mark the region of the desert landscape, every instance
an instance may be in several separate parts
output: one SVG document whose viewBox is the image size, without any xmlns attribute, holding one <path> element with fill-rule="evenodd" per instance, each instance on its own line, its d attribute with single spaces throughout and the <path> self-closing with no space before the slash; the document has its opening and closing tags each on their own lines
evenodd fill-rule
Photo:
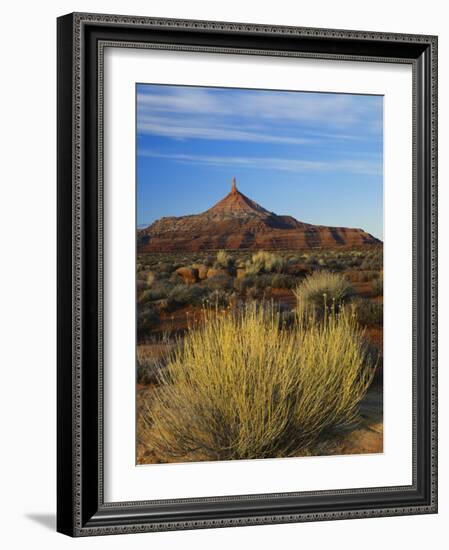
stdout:
<svg viewBox="0 0 449 550">
<path fill-rule="evenodd" d="M 383 243 L 361 228 L 315 225 L 267 210 L 240 191 L 234 177 L 227 195 L 201 214 L 161 218 L 137 232 L 136 298 L 137 302 L 137 431 L 136 460 L 138 464 L 383 452 L 382 365 L 383 335 Z"/>
</svg>

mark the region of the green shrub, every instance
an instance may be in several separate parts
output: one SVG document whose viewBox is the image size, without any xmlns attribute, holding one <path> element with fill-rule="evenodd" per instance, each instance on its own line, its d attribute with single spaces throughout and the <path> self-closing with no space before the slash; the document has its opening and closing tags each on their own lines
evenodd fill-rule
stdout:
<svg viewBox="0 0 449 550">
<path fill-rule="evenodd" d="M 168 299 L 168 309 L 175 309 L 180 306 L 187 305 L 201 305 L 208 293 L 206 288 L 195 285 L 178 284 L 172 289 L 167 297 Z"/>
<path fill-rule="evenodd" d="M 272 275 L 266 274 L 261 274 L 259 275 L 247 275 L 240 279 L 236 279 L 234 282 L 234 289 L 236 290 L 241 294 L 246 295 L 246 297 L 253 299 L 263 297 L 264 293 L 267 289 L 271 289 Z"/>
<path fill-rule="evenodd" d="M 303 263 L 303 257 L 300 255 L 289 255 L 287 259 L 288 266 L 289 265 L 294 265 L 298 263 Z"/>
<path fill-rule="evenodd" d="M 376 248 L 367 253 L 361 264 L 362 269 L 379 270 L 383 269 L 383 251 L 382 247 L 376 247 Z"/>
<path fill-rule="evenodd" d="M 233 283 L 234 289 L 241 294 L 247 294 L 248 290 L 251 289 L 252 298 L 262 295 L 263 291 L 269 288 L 293 288 L 297 283 L 297 278 L 293 276 L 279 273 L 267 273 L 265 274 L 248 274 L 239 279 L 235 279 Z"/>
<path fill-rule="evenodd" d="M 139 305 L 137 309 L 137 337 L 139 341 L 149 336 L 151 332 L 158 326 L 160 322 L 160 318 L 158 313 L 150 306 L 146 305 L 142 306 Z"/>
<path fill-rule="evenodd" d="M 158 263 L 158 271 L 161 272 L 172 273 L 176 268 L 174 264 L 169 262 L 164 262 L 162 261 Z"/>
<path fill-rule="evenodd" d="M 273 288 L 287 288 L 289 289 L 294 288 L 297 283 L 297 278 L 293 276 L 284 274 L 274 274 L 271 279 L 271 284 L 269 285 Z"/>
<path fill-rule="evenodd" d="M 219 274 L 204 281 L 203 286 L 208 289 L 212 291 L 217 290 L 230 290 L 233 285 L 233 281 L 232 277 L 223 274 Z"/>
<path fill-rule="evenodd" d="M 208 296 L 207 300 L 210 305 L 214 307 L 227 307 L 229 304 L 230 297 L 228 293 L 221 289 L 214 289 Z"/>
<path fill-rule="evenodd" d="M 383 304 L 381 303 L 374 302 L 370 300 L 360 298 L 352 302 L 353 303 L 356 317 L 360 324 L 367 326 L 382 325 L 383 321 Z"/>
<path fill-rule="evenodd" d="M 203 328 L 190 328 L 182 344 L 174 350 L 165 369 L 160 371 L 158 388 L 142 408 L 142 440 L 163 460 L 189 461 L 198 460 L 222 460 L 296 456 L 300 454 L 313 454 L 314 445 L 332 431 L 353 426 L 358 416 L 358 406 L 371 382 L 374 370 L 367 361 L 363 335 L 354 318 L 342 311 L 339 315 L 327 316 L 323 322 L 308 325 L 297 322 L 288 330 L 283 329 L 278 310 L 252 303 L 236 311 L 225 314 L 210 312 Z"/>
<path fill-rule="evenodd" d="M 303 255 L 306 263 L 309 266 L 314 267 L 318 265 L 318 261 L 317 257 L 313 254 L 309 254 L 311 255 Z"/>
<path fill-rule="evenodd" d="M 347 267 L 349 267 L 353 268 L 362 266 L 363 270 L 364 269 L 366 268 L 362 265 L 362 259 L 357 257 L 353 257 L 355 258 L 349 258 L 347 262 Z"/>
<path fill-rule="evenodd" d="M 183 281 L 182 277 L 179 274 L 175 272 L 172 272 L 168 280 L 171 284 L 172 282 L 172 286 L 174 285 L 181 284 Z"/>
<path fill-rule="evenodd" d="M 344 267 L 344 263 L 334 258 L 328 258 L 330 259 L 326 259 L 322 265 L 324 265 L 329 269 L 333 271 L 338 271 L 342 270 Z"/>
<path fill-rule="evenodd" d="M 258 276 L 250 274 L 245 274 L 245 276 L 239 279 L 234 279 L 233 285 L 235 290 L 241 294 L 245 294 L 247 290 L 255 285 L 255 282 Z"/>
<path fill-rule="evenodd" d="M 166 280 L 160 280 L 155 282 L 151 288 L 143 291 L 139 297 L 139 301 L 143 303 L 163 299 L 168 297 L 173 289 L 173 285 L 170 281 Z"/>
</svg>

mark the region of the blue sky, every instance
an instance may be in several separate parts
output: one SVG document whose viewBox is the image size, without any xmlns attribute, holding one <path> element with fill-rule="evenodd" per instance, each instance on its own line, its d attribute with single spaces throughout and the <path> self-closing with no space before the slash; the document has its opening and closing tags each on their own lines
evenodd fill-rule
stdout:
<svg viewBox="0 0 449 550">
<path fill-rule="evenodd" d="M 138 84 L 137 88 L 137 220 L 139 226 L 146 225 L 163 216 L 177 216 L 202 212 L 226 195 L 230 190 L 232 177 L 236 177 L 239 190 L 269 210 L 281 214 L 288 214 L 308 223 L 362 228 L 379 238 L 383 239 L 383 98 L 379 96 L 198 87 Z"/>
</svg>

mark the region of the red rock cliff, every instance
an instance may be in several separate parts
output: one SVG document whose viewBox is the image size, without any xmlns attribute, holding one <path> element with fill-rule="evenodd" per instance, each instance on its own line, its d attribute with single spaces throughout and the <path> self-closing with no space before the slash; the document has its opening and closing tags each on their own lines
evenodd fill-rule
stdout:
<svg viewBox="0 0 449 550">
<path fill-rule="evenodd" d="M 349 247 L 382 244 L 379 240 L 363 230 L 354 228 L 320 226 L 301 222 L 290 216 L 281 216 L 267 210 L 246 196 L 237 189 L 236 181 L 233 177 L 231 192 L 208 210 L 198 215 L 162 218 L 137 233 L 138 253 L 151 252 L 167 252 L 230 249 L 268 250 L 279 249 L 296 250 L 294 249 L 329 248 L 338 246 Z"/>
</svg>

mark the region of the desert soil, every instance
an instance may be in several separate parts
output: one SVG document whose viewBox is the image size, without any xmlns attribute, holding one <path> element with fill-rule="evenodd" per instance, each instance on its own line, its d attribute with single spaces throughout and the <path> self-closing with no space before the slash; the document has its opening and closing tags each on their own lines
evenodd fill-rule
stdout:
<svg viewBox="0 0 449 550">
<path fill-rule="evenodd" d="M 336 436 L 324 443 L 325 447 L 322 452 L 325 455 L 339 455 L 362 454 L 383 453 L 383 396 L 382 383 L 375 381 L 368 392 L 360 407 L 360 424 L 350 432 Z M 154 452 L 147 448 L 140 442 L 138 437 L 138 442 L 136 452 L 136 460 L 137 464 L 151 464 L 160 463 Z M 137 385 L 137 411 L 142 406 L 142 402 L 151 398 L 151 394 L 154 388 L 153 386 Z"/>
</svg>

